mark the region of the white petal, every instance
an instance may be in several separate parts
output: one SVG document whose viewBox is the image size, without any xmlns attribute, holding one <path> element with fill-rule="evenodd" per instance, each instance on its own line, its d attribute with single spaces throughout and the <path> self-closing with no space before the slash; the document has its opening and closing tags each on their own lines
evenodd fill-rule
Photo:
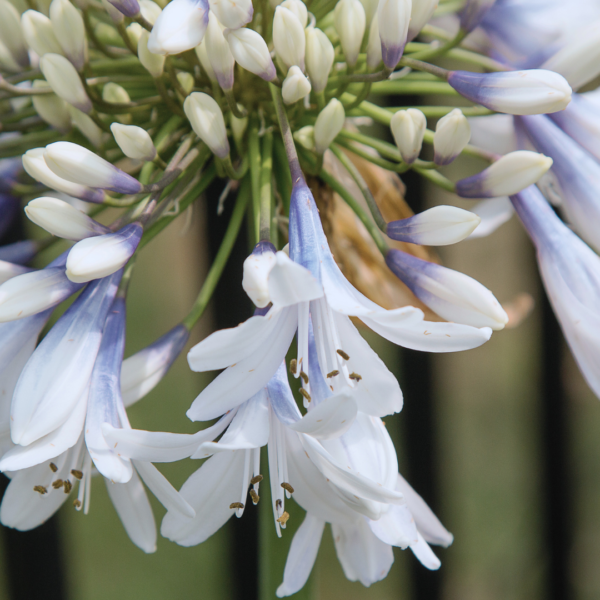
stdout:
<svg viewBox="0 0 600 600">
<path fill-rule="evenodd" d="M 431 570 L 436 570 L 440 568 L 441 562 L 420 534 L 419 535 L 419 539 L 417 543 L 411 544 L 410 548 L 419 561 L 427 568 Z"/>
<path fill-rule="evenodd" d="M 191 519 L 182 516 L 177 513 L 169 512 L 164 517 L 161 528 L 161 534 L 183 546 L 190 546 L 198 544 L 209 538 L 233 516 L 234 510 L 229 508 L 230 504 L 240 500 L 240 483 L 243 476 L 245 451 L 219 453 L 208 459 L 185 483 L 179 492 L 196 512 L 195 518 Z"/>
<path fill-rule="evenodd" d="M 195 515 L 195 511 L 183 498 L 164 476 L 151 463 L 142 461 L 135 461 L 134 465 L 138 473 L 146 485 L 165 508 L 179 512 L 186 517 L 193 518 Z"/>
<path fill-rule="evenodd" d="M 384 543 L 404 549 L 412 543 L 418 542 L 418 534 L 414 519 L 410 511 L 407 506 L 390 506 L 389 510 L 385 513 L 377 521 L 369 520 L 368 524 L 372 532 Z"/>
<path fill-rule="evenodd" d="M 469 237 L 469 239 L 488 236 L 511 218 L 514 213 L 514 210 L 508 197 L 501 197 L 484 200 L 475 205 L 470 211 L 481 217 L 481 221 Z"/>
<path fill-rule="evenodd" d="M 316 299 L 323 296 L 323 288 L 309 270 L 299 264 L 294 262 L 283 252 L 278 252 L 276 256 L 276 264 L 270 272 L 268 279 L 269 293 L 274 306 L 288 306 L 302 302 Z"/>
<path fill-rule="evenodd" d="M 105 481 L 110 498 L 126 531 L 132 542 L 146 553 L 152 553 L 156 551 L 156 527 L 153 514 L 146 493 L 138 475 L 134 470 L 129 483 L 112 483 L 105 478 Z"/>
<path fill-rule="evenodd" d="M 224 431 L 231 421 L 236 412 L 230 412 L 212 426 L 193 434 L 180 434 L 129 429 L 114 428 L 109 424 L 103 424 L 102 431 L 104 436 L 109 445 L 113 446 L 122 455 L 132 459 L 150 462 L 172 462 L 184 459 L 192 455 L 201 443 L 214 439 Z"/>
<path fill-rule="evenodd" d="M 303 522 L 294 535 L 286 562 L 283 582 L 277 589 L 276 594 L 279 598 L 291 595 L 299 591 L 305 584 L 311 572 L 317 556 L 325 524 L 323 520 L 307 513 Z"/>
</svg>

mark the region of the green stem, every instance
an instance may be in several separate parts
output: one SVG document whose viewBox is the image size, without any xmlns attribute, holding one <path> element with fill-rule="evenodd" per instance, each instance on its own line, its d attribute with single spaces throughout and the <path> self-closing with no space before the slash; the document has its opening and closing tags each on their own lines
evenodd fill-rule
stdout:
<svg viewBox="0 0 600 600">
<path fill-rule="evenodd" d="M 206 278 L 199 294 L 191 310 L 182 322 L 185 327 L 189 330 L 195 325 L 206 309 L 222 273 L 238 235 L 250 195 L 250 189 L 248 178 L 245 178 L 241 184 L 235 206 L 226 231 L 214 261 Z"/>
<path fill-rule="evenodd" d="M 463 30 L 459 30 L 455 37 L 439 47 L 410 55 L 410 59 L 431 59 L 446 54 L 450 50 L 459 45 L 465 38 L 468 32 Z"/>
<path fill-rule="evenodd" d="M 368 82 L 363 85 L 362 89 L 356 97 L 354 101 L 347 106 L 345 106 L 345 111 L 348 112 L 357 107 L 367 98 L 371 90 L 372 83 Z"/>
<path fill-rule="evenodd" d="M 304 179 L 300 166 L 298 156 L 294 142 L 291 129 L 281 94 L 281 90 L 271 84 L 269 86 L 274 103 L 286 154 L 292 178 L 293 183 Z"/>
<path fill-rule="evenodd" d="M 420 95 L 433 94 L 459 96 L 458 92 L 452 88 L 449 84 L 443 81 L 433 80 L 409 80 L 405 79 L 390 80 L 374 83 L 372 87 L 372 93 L 379 94 L 410 95 Z"/>
<path fill-rule="evenodd" d="M 399 66 L 407 66 L 414 69 L 432 74 L 441 79 L 447 80 L 450 71 L 423 61 L 408 57 L 403 57 L 400 61 Z"/>
<path fill-rule="evenodd" d="M 228 90 L 224 90 L 224 94 L 227 104 L 233 115 L 239 119 L 245 118 L 247 115 L 244 111 L 240 110 L 237 103 L 232 89 Z"/>
<path fill-rule="evenodd" d="M 167 106 L 173 113 L 182 117 L 186 117 L 182 109 L 169 95 L 164 83 L 161 78 L 155 78 L 154 80 L 157 90 Z"/>
<path fill-rule="evenodd" d="M 348 75 L 343 78 L 344 83 L 352 83 L 361 82 L 372 83 L 387 80 L 392 72 L 393 71 L 389 69 L 385 68 L 383 70 L 373 73 L 367 73 Z"/>
<path fill-rule="evenodd" d="M 259 239 L 262 241 L 271 241 L 271 231 L 272 195 L 271 182 L 273 166 L 273 135 L 271 131 L 267 131 L 263 137 L 262 148 L 262 159 L 260 183 L 260 235 Z"/>
<path fill-rule="evenodd" d="M 379 157 L 363 149 L 359 146 L 351 143 L 343 139 L 338 139 L 337 143 L 341 146 L 371 163 L 390 171 L 398 173 L 402 173 L 408 170 L 409 166 L 404 163 L 393 163 Z"/>
<path fill-rule="evenodd" d="M 252 200 L 253 220 L 256 241 L 260 240 L 260 213 L 261 197 L 260 192 L 261 164 L 260 145 L 258 132 L 259 130 L 259 123 L 257 118 L 253 115 L 249 127 L 248 150 L 250 165 L 251 193 Z"/>
<path fill-rule="evenodd" d="M 443 189 L 450 192 L 455 193 L 455 184 L 435 170 L 421 169 L 417 167 L 414 167 L 414 170 L 426 179 L 437 185 Z"/>
<path fill-rule="evenodd" d="M 444 116 L 456 108 L 456 106 L 418 106 L 418 108 L 426 117 L 433 118 L 439 118 Z M 465 116 L 485 116 L 497 113 L 487 108 L 478 106 L 474 106 L 472 107 L 459 107 Z M 385 108 L 393 114 L 401 110 L 405 110 L 416 107 L 412 106 L 396 106 L 394 107 L 387 107 Z"/>
<path fill-rule="evenodd" d="M 228 155 L 223 159 L 215 158 L 222 167 L 224 171 L 225 175 L 231 179 L 238 180 L 243 178 L 248 168 L 248 159 L 245 154 L 238 168 L 236 170 L 233 166 L 230 155 Z"/>
</svg>

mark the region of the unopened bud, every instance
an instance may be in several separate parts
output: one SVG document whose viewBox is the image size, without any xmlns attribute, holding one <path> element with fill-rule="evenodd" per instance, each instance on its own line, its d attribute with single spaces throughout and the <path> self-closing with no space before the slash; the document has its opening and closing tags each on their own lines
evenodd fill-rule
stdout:
<svg viewBox="0 0 600 600">
<path fill-rule="evenodd" d="M 102 5 L 114 23 L 119 24 L 123 23 L 124 19 L 124 14 L 113 6 L 108 0 L 101 0 Z"/>
<path fill-rule="evenodd" d="M 137 0 L 108 0 L 112 6 L 116 8 L 120 12 L 124 15 L 128 17 L 133 17 L 137 16 L 140 12 L 140 8 L 139 4 Z"/>
<path fill-rule="evenodd" d="M 370 27 L 371 24 L 376 15 L 379 3 L 379 0 L 361 0 L 361 3 L 364 9 L 366 18 L 366 26 Z"/>
<path fill-rule="evenodd" d="M 366 17 L 364 8 L 359 0 L 340 0 L 337 4 L 334 11 L 334 20 L 335 28 L 338 33 L 347 64 L 352 67 L 356 64 L 366 27 Z"/>
<path fill-rule="evenodd" d="M 232 90 L 234 81 L 234 73 L 235 61 L 223 33 L 223 28 L 211 11 L 209 15 L 209 22 L 205 37 L 206 51 L 216 78 L 221 88 L 225 90 Z"/>
<path fill-rule="evenodd" d="M 33 106 L 40 117 L 50 125 L 63 133 L 67 131 L 71 128 L 71 118 L 65 101 L 54 94 L 32 95 Z M 49 87 L 49 84 L 43 80 L 33 80 L 33 89 L 40 89 Z"/>
<path fill-rule="evenodd" d="M 69 280 L 76 283 L 83 283 L 109 276 L 123 267 L 134 254 L 143 233 L 143 229 L 139 223 L 131 223 L 117 232 L 88 238 L 77 243 L 69 252 L 66 265 L 66 274 Z"/>
<path fill-rule="evenodd" d="M 72 124 L 79 129 L 82 134 L 89 140 L 92 145 L 98 148 L 102 145 L 104 135 L 102 129 L 86 114 L 71 105 L 67 106 L 71 119 Z"/>
<path fill-rule="evenodd" d="M 115 140 L 125 155 L 132 159 L 146 161 L 152 161 L 156 156 L 157 152 L 153 142 L 150 136 L 146 130 L 140 127 L 131 125 L 125 125 L 117 123 L 113 123 L 110 128 L 114 136 Z"/>
<path fill-rule="evenodd" d="M 294 13 L 288 9 L 281 6 L 276 7 L 273 24 L 273 42 L 278 59 L 280 60 L 287 69 L 294 65 L 299 67 L 302 72 L 304 69 L 305 41 L 304 28 Z"/>
<path fill-rule="evenodd" d="M 58 54 L 49 53 L 43 56 L 40 61 L 40 68 L 45 78 L 56 94 L 68 103 L 85 113 L 89 113 L 92 109 L 92 104 L 84 88 L 80 78 L 75 68 L 70 61 L 63 56 Z"/>
<path fill-rule="evenodd" d="M 121 86 L 113 82 L 109 82 L 103 87 L 102 94 L 102 99 L 106 102 L 112 104 L 126 104 L 131 102 L 130 97 L 126 90 Z M 132 119 L 131 114 L 125 113 L 114 116 L 120 122 L 126 124 L 130 124 Z"/>
<path fill-rule="evenodd" d="M 552 166 L 553 160 L 545 155 L 529 151 L 515 151 L 504 156 L 481 172 L 471 177 L 456 182 L 456 192 L 459 196 L 467 198 L 488 198 L 513 195 L 537 182 Z"/>
<path fill-rule="evenodd" d="M 371 22 L 367 47 L 367 66 L 370 71 L 374 70 L 379 66 L 382 61 L 382 46 L 379 31 L 378 19 L 376 16 Z"/>
<path fill-rule="evenodd" d="M 208 17 L 209 7 L 208 0 L 173 0 L 164 9 L 153 27 L 148 43 L 148 49 L 153 53 L 162 55 L 177 54 L 196 47 L 201 43 L 208 24 Z"/>
<path fill-rule="evenodd" d="M 496 330 L 503 329 L 508 320 L 508 316 L 492 293 L 477 281 L 461 273 L 418 258 L 398 250 L 391 249 L 386 256 L 386 263 L 395 275 L 404 282 L 419 299 L 440 316 L 446 320 L 476 327 L 490 327 Z"/>
<path fill-rule="evenodd" d="M 309 94 L 311 90 L 311 84 L 298 66 L 291 66 L 282 86 L 282 95 L 283 99 L 286 104 L 292 104 L 303 98 Z"/>
<path fill-rule="evenodd" d="M 259 308 L 265 308 L 271 301 L 269 292 L 268 279 L 270 273 L 276 263 L 276 249 L 270 242 L 260 242 L 255 248 L 250 256 L 244 261 L 242 287 L 254 304 Z"/>
<path fill-rule="evenodd" d="M 420 153 L 427 124 L 425 115 L 418 109 L 399 110 L 393 115 L 390 125 L 393 136 L 402 158 L 406 163 L 411 164 L 417 159 Z"/>
<path fill-rule="evenodd" d="M 438 5 L 439 0 L 416 0 L 412 2 L 411 17 L 408 32 L 407 40 L 411 41 L 418 35 L 425 24 L 429 21 Z"/>
<path fill-rule="evenodd" d="M 526 115 L 552 113 L 562 110 L 568 105 L 571 99 L 572 90 L 563 76 L 548 70 L 536 69 L 532 70 L 487 73 L 475 73 L 464 71 L 451 71 L 448 77 L 448 83 L 463 96 L 494 111 L 516 115 Z"/>
<path fill-rule="evenodd" d="M 248 125 L 248 117 L 238 118 L 231 111 L 230 116 L 230 125 L 232 134 L 235 141 L 238 146 L 240 146 L 242 142 L 244 135 Z"/>
<path fill-rule="evenodd" d="M 51 22 L 49 18 L 40 12 L 33 10 L 27 10 L 21 17 L 21 25 L 24 37 L 29 47 L 40 57 L 48 53 L 57 54 L 63 54 L 63 50 L 57 39 Z"/>
<path fill-rule="evenodd" d="M 315 146 L 314 127 L 310 125 L 298 129 L 294 132 L 293 136 L 295 141 L 308 150 L 313 151 L 315 150 Z"/>
<path fill-rule="evenodd" d="M 139 41 L 144 30 L 139 23 L 134 22 L 127 26 L 126 31 L 129 38 L 133 46 L 136 48 L 138 47 Z"/>
<path fill-rule="evenodd" d="M 481 222 L 481 218 L 472 212 L 451 206 L 437 206 L 405 219 L 397 220 L 387 224 L 386 234 L 392 239 L 405 242 L 428 246 L 442 246 L 457 243 L 469 236 Z"/>
<path fill-rule="evenodd" d="M 139 2 L 141 15 L 151 24 L 154 25 L 162 12 L 162 8 L 156 3 L 151 0 L 138 0 Z"/>
<path fill-rule="evenodd" d="M 12 4 L 6 0 L 0 1 L 0 39 L 7 50 L 11 58 L 17 66 L 25 70 L 29 65 L 29 60 L 27 44 L 21 26 L 21 20 L 20 15 Z"/>
<path fill-rule="evenodd" d="M 73 64 L 78 71 L 81 71 L 87 59 L 87 51 L 88 49 L 84 23 L 79 11 L 73 6 L 69 0 L 53 0 L 49 9 L 52 26 L 57 39 L 65 55 Z"/>
<path fill-rule="evenodd" d="M 190 73 L 183 71 L 179 71 L 176 76 L 179 83 L 187 95 L 189 95 L 193 90 L 195 83 L 194 76 Z"/>
<path fill-rule="evenodd" d="M 251 21 L 253 17 L 253 8 L 251 0 L 213 0 L 210 4 L 210 9 L 224 26 L 231 29 L 239 29 Z"/>
<path fill-rule="evenodd" d="M 49 168 L 60 177 L 79 184 L 126 194 L 136 194 L 142 192 L 142 185 L 134 178 L 116 167 L 112 164 L 83 147 L 70 142 L 55 142 L 46 147 L 44 158 Z"/>
<path fill-rule="evenodd" d="M 258 32 L 246 28 L 235 30 L 225 29 L 224 34 L 230 47 L 231 52 L 236 62 L 243 68 L 257 75 L 267 81 L 273 81 L 276 77 L 276 69 L 271 58 L 266 42 Z"/>
<path fill-rule="evenodd" d="M 109 233 L 110 230 L 85 214 L 64 201 L 50 197 L 41 197 L 29 202 L 24 209 L 29 219 L 53 235 L 73 241 L 79 241 L 86 238 Z"/>
<path fill-rule="evenodd" d="M 211 64 L 206 47 L 206 35 L 200 44 L 195 49 L 196 54 L 204 70 L 208 76 L 211 81 L 217 81 L 217 79 Z"/>
<path fill-rule="evenodd" d="M 151 52 L 148 47 L 149 38 L 149 34 L 144 28 L 141 32 L 138 44 L 138 57 L 141 63 L 144 67 L 155 79 L 161 77 L 164 71 L 165 56 Z"/>
<path fill-rule="evenodd" d="M 406 42 L 411 14 L 411 10 L 412 4 L 411 0 L 380 0 L 378 8 L 378 18 L 379 32 L 382 48 L 382 56 L 384 64 L 388 69 L 393 70 L 398 63 L 402 55 Z"/>
<path fill-rule="evenodd" d="M 218 158 L 224 158 L 229 154 L 230 150 L 223 114 L 219 106 L 215 100 L 207 94 L 199 92 L 194 92 L 187 97 L 183 105 L 185 114 L 190 122 L 194 131 Z"/>
<path fill-rule="evenodd" d="M 315 149 L 318 154 L 323 154 L 335 139 L 342 129 L 345 121 L 345 112 L 342 103 L 334 97 L 319 114 L 315 123 L 314 129 Z"/>
<path fill-rule="evenodd" d="M 433 139 L 434 151 L 434 161 L 436 165 L 444 166 L 451 163 L 462 151 L 469 142 L 471 134 L 470 126 L 460 109 L 454 109 L 438 121 Z"/>
<path fill-rule="evenodd" d="M 291 11 L 297 17 L 303 28 L 307 27 L 308 19 L 308 12 L 307 8 L 305 4 L 302 0 L 285 0 L 279 5 Z"/>
<path fill-rule="evenodd" d="M 305 30 L 305 37 L 306 41 L 305 50 L 305 64 L 306 70 L 310 78 L 312 88 L 314 92 L 321 92 L 325 89 L 334 60 L 334 49 L 332 44 L 326 34 L 318 28 L 310 27 Z"/>
</svg>

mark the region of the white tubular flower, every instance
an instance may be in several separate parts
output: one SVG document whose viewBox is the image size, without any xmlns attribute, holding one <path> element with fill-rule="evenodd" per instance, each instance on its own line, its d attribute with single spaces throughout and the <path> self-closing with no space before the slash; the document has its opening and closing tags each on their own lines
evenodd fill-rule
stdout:
<svg viewBox="0 0 600 600">
<path fill-rule="evenodd" d="M 414 109 L 396 111 L 391 120 L 390 126 L 393 136 L 402 158 L 406 163 L 411 164 L 417 159 L 420 153 L 427 124 L 426 118 L 422 111 Z"/>
<path fill-rule="evenodd" d="M 177 54 L 196 47 L 201 43 L 208 23 L 208 15 L 209 9 L 208 0 L 173 0 L 164 9 L 154 25 L 148 41 L 148 48 L 151 53 L 163 55 L 172 54 Z"/>
<path fill-rule="evenodd" d="M 292 104 L 303 98 L 309 94 L 311 90 L 311 84 L 298 66 L 290 67 L 282 86 L 282 95 L 283 99 L 286 104 Z"/>
<path fill-rule="evenodd" d="M 223 34 L 223 28 L 215 15 L 211 11 L 209 14 L 209 21 L 204 41 L 208 58 L 214 74 L 221 88 L 225 90 L 232 90 L 234 82 L 234 74 L 235 60 L 230 50 L 229 45 Z"/>
<path fill-rule="evenodd" d="M 308 20 L 308 11 L 306 6 L 302 0 L 284 0 L 280 6 L 289 9 L 297 17 L 303 28 L 306 28 Z"/>
<path fill-rule="evenodd" d="M 65 55 L 73 64 L 78 71 L 82 70 L 84 65 L 87 60 L 87 52 L 88 48 L 84 22 L 78 10 L 73 6 L 69 0 L 53 0 L 50 6 L 50 20 L 57 39 Z"/>
<path fill-rule="evenodd" d="M 335 28 L 339 36 L 341 45 L 348 65 L 354 66 L 357 60 L 366 27 L 366 17 L 364 8 L 359 0 L 340 0 L 335 7 L 334 16 L 334 20 Z"/>
<path fill-rule="evenodd" d="M 115 140 L 125 155 L 132 159 L 146 161 L 151 161 L 156 158 L 157 152 L 153 142 L 150 136 L 146 130 L 140 127 L 131 125 L 125 125 L 117 123 L 113 123 L 110 128 L 114 136 Z"/>
<path fill-rule="evenodd" d="M 273 42 L 278 59 L 282 62 L 284 66 L 288 69 L 293 66 L 297 66 L 304 72 L 305 42 L 306 44 L 304 29 L 300 21 L 292 11 L 279 5 L 275 10 L 273 25 Z"/>
<path fill-rule="evenodd" d="M 260 34 L 248 28 L 244 28 L 236 30 L 228 29 L 223 32 L 226 38 L 233 56 L 238 64 L 243 68 L 257 75 L 267 81 L 273 81 L 276 77 L 276 69 L 271 57 L 266 43 Z"/>
<path fill-rule="evenodd" d="M 600 23 L 598 21 L 578 33 L 563 47 L 540 67 L 557 73 L 563 76 L 571 87 L 576 90 L 597 77 L 600 73 Z"/>
<path fill-rule="evenodd" d="M 149 39 L 149 34 L 144 28 L 140 34 L 138 45 L 138 57 L 141 63 L 148 72 L 155 78 L 161 77 L 164 71 L 165 56 L 150 51 L 148 47 Z"/>
<path fill-rule="evenodd" d="M 468 237 L 477 227 L 481 221 L 480 217 L 473 212 L 450 206 L 437 206 L 407 218 L 387 223 L 386 233 L 391 239 L 427 246 L 442 246 L 457 243 Z"/>
<path fill-rule="evenodd" d="M 318 28 L 309 27 L 305 29 L 306 46 L 305 47 L 305 66 L 310 79 L 313 91 L 319 93 L 325 89 L 334 60 L 334 49 L 332 44 L 326 34 Z"/>
<path fill-rule="evenodd" d="M 210 9 L 224 26 L 231 29 L 239 29 L 251 21 L 253 17 L 253 6 L 251 0 L 212 0 L 210 3 Z"/>
<path fill-rule="evenodd" d="M 30 220 L 55 236 L 74 241 L 79 241 L 86 238 L 109 233 L 110 230 L 93 219 L 64 201 L 50 197 L 41 197 L 29 202 L 25 208 L 25 212 Z"/>
<path fill-rule="evenodd" d="M 370 27 L 367 48 L 367 65 L 369 70 L 374 70 L 379 66 L 382 61 L 382 47 L 379 30 L 378 20 L 376 16 L 372 21 Z"/>
<path fill-rule="evenodd" d="M 393 70 L 398 63 L 402 55 L 406 42 L 411 14 L 412 0 L 379 0 L 378 13 L 379 33 L 381 41 L 383 62 L 387 69 Z"/>
<path fill-rule="evenodd" d="M 206 46 L 206 35 L 200 44 L 195 49 L 196 54 L 204 70 L 208 76 L 211 81 L 217 81 L 216 75 L 212 67 Z"/>
<path fill-rule="evenodd" d="M 104 135 L 102 130 L 89 116 L 69 104 L 67 108 L 68 108 L 72 124 L 79 129 L 84 136 L 89 140 L 92 145 L 99 149 L 102 144 Z"/>
<path fill-rule="evenodd" d="M 488 198 L 512 195 L 517 193 L 535 183 L 549 170 L 553 163 L 553 159 L 541 154 L 529 151 L 517 151 L 505 155 L 481 172 L 471 177 L 456 182 L 456 192 L 459 196 L 467 198 Z"/>
<path fill-rule="evenodd" d="M 421 301 L 446 320 L 476 327 L 489 327 L 495 330 L 503 329 L 508 321 L 508 317 L 492 293 L 477 281 L 461 273 L 415 257 L 399 250 L 391 249 L 386 256 L 386 263 L 395 275 L 404 282 Z"/>
<path fill-rule="evenodd" d="M 63 54 L 62 48 L 55 35 L 50 19 L 40 12 L 33 10 L 27 10 L 21 17 L 21 26 L 26 41 L 28 45 L 38 56 L 43 57 L 46 53 L 59 54 Z"/>
<path fill-rule="evenodd" d="M 319 114 L 315 123 L 314 128 L 315 149 L 318 154 L 323 154 L 335 139 L 342 129 L 345 121 L 345 112 L 342 103 L 334 97 Z"/>
<path fill-rule="evenodd" d="M 84 185 L 77 184 L 62 178 L 55 174 L 47 165 L 44 158 L 45 152 L 45 148 L 38 148 L 27 151 L 22 158 L 23 166 L 26 172 L 37 181 L 50 188 L 66 194 L 89 202 L 100 203 L 104 201 L 105 193 L 99 190 L 94 190 Z"/>
<path fill-rule="evenodd" d="M 40 117 L 50 125 L 63 133 L 71 129 L 71 118 L 65 101 L 54 94 L 46 94 L 44 95 L 33 95 L 32 100 L 33 106 Z M 33 89 L 40 89 L 49 87 L 49 84 L 43 80 L 33 80 Z"/>
<path fill-rule="evenodd" d="M 259 308 L 265 308 L 271 301 L 268 284 L 268 278 L 271 271 L 276 263 L 276 249 L 270 242 L 259 242 L 250 256 L 248 256 L 244 262 L 243 269 L 242 287 L 254 304 Z"/>
<path fill-rule="evenodd" d="M 295 141 L 308 150 L 312 151 L 316 150 L 315 149 L 314 126 L 308 125 L 295 131 L 293 135 Z"/>
<path fill-rule="evenodd" d="M 468 121 L 463 115 L 461 110 L 457 108 L 453 110 L 438 121 L 433 139 L 434 151 L 434 162 L 441 166 L 449 164 L 458 156 L 469 142 L 471 134 L 470 126 Z"/>
<path fill-rule="evenodd" d="M 439 0 L 414 0 L 412 3 L 410 22 L 408 30 L 407 41 L 412 41 L 419 33 L 424 26 L 429 21 L 438 5 Z"/>
<path fill-rule="evenodd" d="M 151 24 L 154 25 L 162 12 L 162 8 L 156 3 L 151 0 L 139 0 L 140 12 L 143 17 Z"/>
<path fill-rule="evenodd" d="M 196 92 L 189 95 L 184 102 L 184 111 L 191 124 L 194 131 L 209 147 L 214 154 L 220 158 L 224 158 L 229 154 L 230 150 L 223 114 L 217 102 L 211 97 L 204 93 Z"/>
<path fill-rule="evenodd" d="M 79 145 L 68 142 L 54 142 L 45 148 L 44 159 L 49 168 L 58 176 L 78 184 L 103 189 L 108 189 L 118 193 L 135 194 L 142 192 L 142 186 L 137 180 L 94 153 Z"/>
<path fill-rule="evenodd" d="M 11 58 L 15 63 L 16 67 L 23 69 L 29 67 L 29 60 L 27 44 L 21 26 L 21 18 L 19 14 L 12 4 L 6 0 L 0 1 L 0 39 L 7 50 Z"/>
<path fill-rule="evenodd" d="M 50 53 L 44 55 L 40 61 L 40 68 L 45 78 L 56 94 L 71 105 L 85 113 L 89 113 L 92 109 L 92 104 L 84 88 L 80 78 L 75 68 L 70 61 L 63 56 L 58 54 Z"/>
<path fill-rule="evenodd" d="M 548 70 L 540 69 L 500 72 L 490 73 L 475 73 L 463 71 L 451 71 L 448 76 L 448 83 L 463 96 L 476 103 L 498 112 L 516 115 L 527 115 L 551 113 L 563 110 L 570 103 L 572 92 L 571 88 L 563 76 Z"/>
</svg>

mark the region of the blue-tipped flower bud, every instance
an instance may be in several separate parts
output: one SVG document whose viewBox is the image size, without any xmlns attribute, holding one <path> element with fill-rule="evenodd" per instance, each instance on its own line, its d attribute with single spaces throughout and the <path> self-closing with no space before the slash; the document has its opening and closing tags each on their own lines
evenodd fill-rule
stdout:
<svg viewBox="0 0 600 600">
<path fill-rule="evenodd" d="M 377 17 L 382 50 L 382 57 L 384 64 L 388 69 L 393 70 L 398 63 L 402 55 L 407 38 L 411 12 L 412 0 L 380 0 L 378 8 L 378 15 Z"/>
</svg>

